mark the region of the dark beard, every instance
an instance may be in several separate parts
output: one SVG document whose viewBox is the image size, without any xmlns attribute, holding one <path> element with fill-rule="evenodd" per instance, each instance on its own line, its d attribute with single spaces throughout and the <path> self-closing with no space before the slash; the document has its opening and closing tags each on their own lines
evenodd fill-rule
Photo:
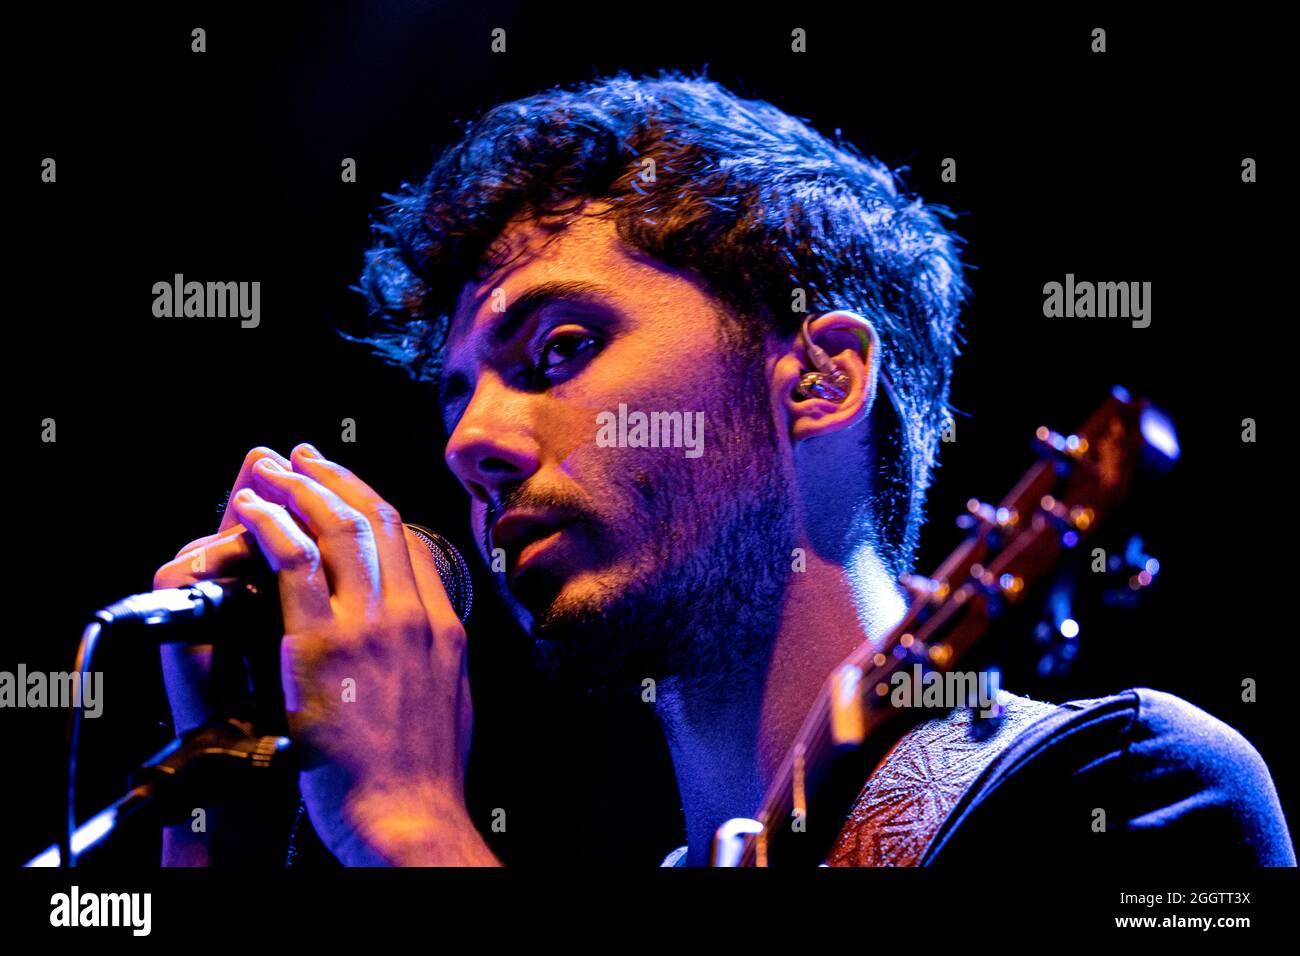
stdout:
<svg viewBox="0 0 1300 956">
<path fill-rule="evenodd" d="M 755 412 L 768 406 L 735 396 L 710 416 L 723 425 L 712 444 L 727 457 L 718 464 L 725 473 L 709 485 L 711 501 L 684 492 L 695 485 L 681 478 L 699 467 L 697 462 L 637 476 L 636 487 L 658 517 L 647 520 L 640 534 L 655 545 L 654 573 L 628 583 L 627 587 L 572 608 L 556 602 L 533 619 L 533 661 L 550 680 L 563 689 L 601 693 L 640 689 L 645 679 L 675 678 L 700 690 L 723 693 L 743 675 L 762 672 L 779 622 L 795 544 L 794 504 L 779 466 L 776 428 L 769 415 Z"/>
</svg>

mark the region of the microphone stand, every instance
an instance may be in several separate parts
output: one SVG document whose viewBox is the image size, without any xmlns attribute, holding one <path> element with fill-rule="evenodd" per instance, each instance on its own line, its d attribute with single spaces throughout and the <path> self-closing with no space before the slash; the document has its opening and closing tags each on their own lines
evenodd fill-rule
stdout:
<svg viewBox="0 0 1300 956">
<path fill-rule="evenodd" d="M 264 601 L 250 605 L 257 612 L 234 640 L 227 638 L 215 644 L 211 662 L 210 691 L 216 699 L 230 702 L 221 708 L 241 716 L 216 719 L 182 733 L 150 758 L 131 775 L 127 793 L 78 827 L 75 817 L 75 785 L 81 721 L 81 701 L 73 699 L 69 713 L 66 770 L 67 822 L 57 843 L 30 860 L 24 866 L 75 866 L 80 853 L 102 844 L 125 823 L 174 824 L 184 820 L 193 807 L 250 793 L 250 785 L 282 784 L 296 777 L 296 762 L 290 750 L 279 669 L 279 640 L 283 625 L 278 602 Z M 169 608 L 155 615 L 123 614 L 132 598 L 97 613 L 83 633 L 75 664 L 76 672 L 88 672 L 98 642 L 115 625 L 137 628 L 168 623 L 180 643 L 203 644 L 205 632 L 217 626 L 206 601 L 186 601 L 182 615 L 174 616 Z M 236 596 L 242 600 L 268 587 L 265 579 L 247 584 Z"/>
<path fill-rule="evenodd" d="M 102 844 L 125 823 L 158 826 L 183 822 L 196 805 L 221 801 L 248 792 L 254 786 L 285 783 L 297 772 L 287 736 L 255 734 L 253 724 L 233 718 L 201 725 L 176 738 L 142 764 L 131 776 L 126 794 L 76 828 L 69 839 L 46 849 L 24 865 L 28 867 L 74 865 L 76 858 L 88 850 Z M 69 844 L 70 854 L 60 848 Z"/>
</svg>

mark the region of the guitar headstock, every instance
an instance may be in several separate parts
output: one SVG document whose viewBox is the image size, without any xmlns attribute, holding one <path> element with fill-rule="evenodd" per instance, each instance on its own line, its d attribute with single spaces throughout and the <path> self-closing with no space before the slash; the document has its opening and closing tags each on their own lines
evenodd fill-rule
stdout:
<svg viewBox="0 0 1300 956">
<path fill-rule="evenodd" d="M 818 840 L 786 838 L 791 830 L 783 821 L 808 821 L 813 792 L 843 790 L 815 815 L 823 840 L 836 833 L 836 798 L 856 795 L 863 778 L 846 754 L 870 760 L 892 735 L 881 730 L 898 719 L 901 708 L 889 705 L 891 679 L 904 669 L 952 670 L 984 636 L 993 620 L 1058 571 L 1064 552 L 1075 549 L 1127 496 L 1140 465 L 1165 470 L 1180 453 L 1172 422 L 1150 404 L 1116 387 L 1079 430 L 1064 435 L 1041 425 L 1034 435 L 1039 458 L 997 506 L 969 500 L 964 524 L 971 532 L 932 576 L 905 576 L 903 582 L 914 597 L 903 619 L 881 642 L 864 644 L 831 674 L 754 819 L 740 817 L 721 828 L 714 849 L 715 864 L 765 866 L 774 845 L 781 846 L 780 857 L 813 859 Z"/>
<path fill-rule="evenodd" d="M 934 612 L 934 606 L 953 599 L 961 603 L 980 593 L 996 601 L 1016 602 L 1031 586 L 1055 568 L 1061 550 L 1075 548 L 1127 495 L 1140 464 L 1162 470 L 1178 457 L 1177 441 L 1171 421 L 1146 400 L 1134 399 L 1118 386 L 1079 430 L 1064 435 L 1041 425 L 1033 436 L 1040 458 L 997 506 L 970 499 L 963 524 L 972 530 L 972 537 L 952 554 L 931 578 L 907 576 L 903 582 L 914 595 L 913 610 Z"/>
</svg>

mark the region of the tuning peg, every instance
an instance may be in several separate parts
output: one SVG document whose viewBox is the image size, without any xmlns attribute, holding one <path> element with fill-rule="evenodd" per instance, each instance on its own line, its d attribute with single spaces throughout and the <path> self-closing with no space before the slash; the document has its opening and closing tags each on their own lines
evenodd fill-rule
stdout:
<svg viewBox="0 0 1300 956">
<path fill-rule="evenodd" d="M 1023 577 L 1010 573 L 997 574 L 977 563 L 972 565 L 969 572 L 970 580 L 989 597 L 999 602 L 991 608 L 995 611 L 1001 607 L 1001 601 L 1014 602 L 1020 599 L 1025 589 L 1025 583 Z"/>
<path fill-rule="evenodd" d="M 1103 593 L 1103 599 L 1107 605 L 1127 607 L 1135 606 L 1145 595 L 1146 591 L 1155 583 L 1161 567 L 1159 560 L 1145 552 L 1143 540 L 1140 536 L 1131 535 L 1122 553 L 1112 553 L 1107 563 L 1107 568 L 1110 585 Z"/>
<path fill-rule="evenodd" d="M 904 573 L 898 576 L 900 584 L 915 598 L 924 598 L 934 603 L 940 602 L 948 596 L 949 586 L 947 582 L 933 579 L 923 575 Z"/>
<path fill-rule="evenodd" d="M 1160 562 L 1155 558 L 1144 552 L 1144 541 L 1139 535 L 1131 535 L 1127 544 L 1124 555 L 1124 562 L 1132 572 L 1129 579 L 1129 588 L 1135 592 L 1151 585 L 1159 572 Z"/>
<path fill-rule="evenodd" d="M 957 524 L 964 529 L 969 529 L 981 522 L 1003 528 L 1015 526 L 1019 524 L 1020 517 L 1016 509 L 996 506 L 983 502 L 976 498 L 971 498 L 966 503 L 967 513 L 958 517 Z"/>
<path fill-rule="evenodd" d="M 970 566 L 969 572 L 969 578 L 983 589 L 991 593 L 996 593 L 1000 591 L 997 580 L 993 572 L 979 563 L 975 563 Z"/>
<path fill-rule="evenodd" d="M 1090 446 L 1087 437 L 1075 434 L 1063 435 L 1050 429 L 1046 426 L 1039 426 L 1035 432 L 1036 443 L 1040 449 L 1050 452 L 1063 459 L 1072 461 L 1080 459 L 1087 454 Z"/>
<path fill-rule="evenodd" d="M 1054 522 L 1062 531 L 1062 543 L 1067 547 L 1074 547 L 1079 541 L 1080 533 L 1088 531 L 1096 520 L 1095 510 L 1085 506 L 1071 506 L 1050 495 L 1045 495 L 1040 500 L 1039 507 L 1042 513 Z"/>
</svg>

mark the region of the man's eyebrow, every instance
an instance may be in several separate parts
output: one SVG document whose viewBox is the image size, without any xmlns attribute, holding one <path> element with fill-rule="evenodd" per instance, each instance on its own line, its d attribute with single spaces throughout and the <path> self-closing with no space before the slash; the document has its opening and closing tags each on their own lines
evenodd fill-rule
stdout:
<svg viewBox="0 0 1300 956">
<path fill-rule="evenodd" d="M 608 307 L 614 294 L 604 286 L 580 280 L 547 282 L 531 287 L 508 305 L 502 316 L 487 332 L 492 347 L 498 347 L 510 341 L 533 315 L 544 308 L 559 303 L 589 307 Z M 456 371 L 440 379 L 437 391 L 440 408 L 470 389 L 468 377 L 462 372 Z"/>
</svg>

